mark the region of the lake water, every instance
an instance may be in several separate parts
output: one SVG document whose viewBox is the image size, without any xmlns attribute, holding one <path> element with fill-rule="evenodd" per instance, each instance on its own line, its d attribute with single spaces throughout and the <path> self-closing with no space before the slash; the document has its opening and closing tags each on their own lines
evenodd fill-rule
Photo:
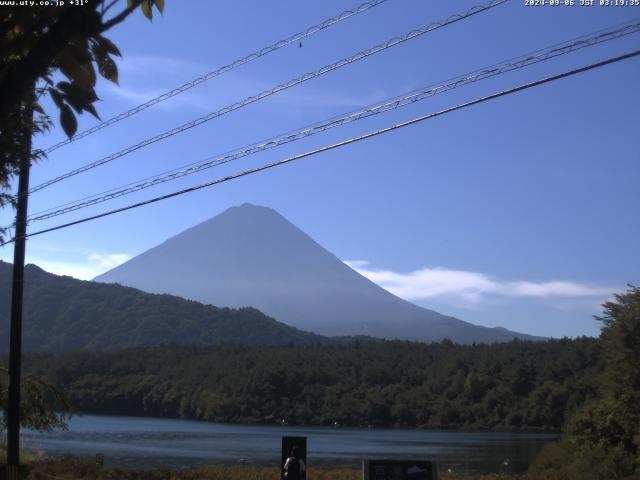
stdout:
<svg viewBox="0 0 640 480">
<path fill-rule="evenodd" d="M 23 431 L 23 447 L 31 451 L 41 451 L 51 456 L 72 455 L 93 458 L 97 452 L 105 454 L 105 467 L 155 468 L 162 466 L 185 468 L 217 463 L 275 466 L 279 464 L 282 435 L 307 436 L 308 464 L 314 466 L 360 467 L 363 458 L 407 458 L 437 461 L 439 470 L 450 468 L 461 473 L 524 472 L 541 448 L 559 437 L 553 434 L 478 433 L 431 430 L 363 429 L 316 427 L 266 426 L 232 425 L 180 420 L 86 415 L 73 417 L 69 423 L 69 430 L 42 434 L 29 431 Z"/>
</svg>

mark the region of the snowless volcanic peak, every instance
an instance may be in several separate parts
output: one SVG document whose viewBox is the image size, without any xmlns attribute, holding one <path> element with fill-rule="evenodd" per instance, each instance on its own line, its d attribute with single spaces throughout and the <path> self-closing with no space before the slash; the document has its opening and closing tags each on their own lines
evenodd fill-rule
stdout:
<svg viewBox="0 0 640 480">
<path fill-rule="evenodd" d="M 515 338 L 534 338 L 499 328 L 480 327 L 418 306 L 395 296 L 353 270 L 273 209 L 245 203 L 240 206 L 230 208 L 218 215 L 183 232 L 96 278 L 100 282 L 118 283 L 153 293 L 168 293 L 219 306 L 239 307 L 252 306 L 291 326 L 325 335 L 361 335 L 422 341 L 437 341 L 447 338 L 459 343 L 505 341 Z"/>
</svg>

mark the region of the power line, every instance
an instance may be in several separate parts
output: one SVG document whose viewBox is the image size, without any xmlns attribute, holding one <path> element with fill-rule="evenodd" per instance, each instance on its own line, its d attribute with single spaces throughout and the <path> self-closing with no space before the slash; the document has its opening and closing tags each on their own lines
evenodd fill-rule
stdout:
<svg viewBox="0 0 640 480">
<path fill-rule="evenodd" d="M 493 8 L 511 0 L 492 0 L 486 4 L 477 5 L 460 14 L 452 14 L 447 19 L 435 22 L 409 32 L 401 36 L 395 37 L 382 44 L 373 47 L 306 74 L 233 104 L 169 130 L 93 162 L 49 180 L 30 189 L 29 194 L 33 193 L 54 184 L 112 161 L 147 146 L 202 124 L 211 120 L 287 89 L 378 53 L 392 47 L 413 39 L 430 32 Z"/>
<path fill-rule="evenodd" d="M 255 144 L 198 162 L 151 177 L 100 193 L 38 212 L 29 217 L 29 223 L 48 219 L 107 201 L 230 162 L 272 148 L 308 137 L 342 125 L 408 105 L 462 86 L 535 64 L 588 47 L 640 31 L 640 19 L 634 23 L 626 23 L 616 28 L 603 29 L 588 35 L 514 58 L 508 61 L 466 74 L 433 86 L 428 87 L 337 117 L 306 127 L 297 131 L 286 133 Z"/>
<path fill-rule="evenodd" d="M 222 183 L 289 163 L 307 157 L 328 151 L 377 136 L 455 111 L 459 110 L 544 84 L 591 70 L 634 57 L 640 55 L 640 49 L 626 54 L 609 58 L 605 60 L 528 83 L 451 107 L 369 133 L 277 161 L 220 178 L 201 184 L 119 208 L 28 234 L 26 238 L 58 230 L 154 203 Z M 16 240 L 12 239 L 0 245 L 1 247 Z"/>
<path fill-rule="evenodd" d="M 267 46 L 231 63 L 203 75 L 148 101 L 108 119 L 67 139 L 45 149 L 44 153 L 48 154 L 57 149 L 94 133 L 140 112 L 148 108 L 171 98 L 211 79 L 273 52 L 290 44 L 301 40 L 347 19 L 357 15 L 388 1 L 389 0 L 373 0 L 364 3 L 353 9 L 345 11 L 336 16 L 310 27 L 303 31 L 292 35 L 284 39 Z"/>
</svg>

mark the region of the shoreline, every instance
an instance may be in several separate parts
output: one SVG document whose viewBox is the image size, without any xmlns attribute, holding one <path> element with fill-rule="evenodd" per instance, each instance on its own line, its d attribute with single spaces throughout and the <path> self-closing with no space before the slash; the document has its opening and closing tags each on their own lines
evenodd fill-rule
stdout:
<svg viewBox="0 0 640 480">
<path fill-rule="evenodd" d="M 234 427 L 262 427 L 285 428 L 320 428 L 342 430 L 349 430 L 366 431 L 370 430 L 401 431 L 428 431 L 454 433 L 483 434 L 493 434 L 544 435 L 552 436 L 560 438 L 563 432 L 542 429 L 538 430 L 500 429 L 474 429 L 449 427 L 429 426 L 391 426 L 365 425 L 359 426 L 345 425 L 335 426 L 328 424 L 308 424 L 257 422 L 217 422 L 213 421 L 169 416 L 161 417 L 150 415 L 133 415 L 117 413 L 72 412 L 69 418 L 90 416 L 99 417 L 111 417 L 131 419 L 158 420 L 165 421 L 192 422 L 200 424 L 216 425 Z"/>
</svg>

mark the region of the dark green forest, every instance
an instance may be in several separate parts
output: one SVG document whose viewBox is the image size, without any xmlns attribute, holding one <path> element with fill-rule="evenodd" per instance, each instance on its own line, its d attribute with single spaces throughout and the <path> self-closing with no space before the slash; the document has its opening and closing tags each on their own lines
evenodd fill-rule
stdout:
<svg viewBox="0 0 640 480">
<path fill-rule="evenodd" d="M 534 478 L 549 480 L 585 480 L 636 479 L 640 477 L 640 288 L 630 285 L 626 292 L 615 295 L 615 300 L 603 304 L 603 315 L 598 317 L 602 326 L 599 341 L 604 368 L 599 380 L 598 398 L 589 400 L 568 418 L 564 426 L 563 436 L 560 442 L 546 446 L 538 456 L 530 470 Z"/>
<path fill-rule="evenodd" d="M 504 344 L 461 346 L 446 341 L 429 345 L 395 341 L 338 346 L 290 347 L 264 347 L 229 345 L 206 347 L 174 346 L 130 349 L 103 353 L 31 354 L 26 358 L 25 369 L 48 378 L 60 387 L 77 412 L 185 418 L 221 422 L 274 423 L 285 419 L 290 424 L 399 427 L 432 427 L 456 429 L 471 429 L 559 431 L 568 415 L 587 400 L 596 396 L 597 381 L 602 369 L 601 349 L 594 338 L 540 342 L 515 341 Z"/>
<path fill-rule="evenodd" d="M 50 274 L 34 265 L 27 265 L 25 272 L 23 350 L 28 351 L 41 351 L 58 352 L 84 350 L 113 350 L 126 347 L 160 345 L 169 341 L 179 344 L 209 345 L 226 341 L 251 345 L 326 344 L 340 341 L 296 329 L 277 321 L 253 308 L 234 309 L 211 306 L 170 295 L 156 295 L 115 284 L 106 284 L 78 280 L 71 277 Z M 0 308 L 0 351 L 8 350 L 11 265 L 0 261 L 0 304 L 7 308 Z"/>
</svg>

